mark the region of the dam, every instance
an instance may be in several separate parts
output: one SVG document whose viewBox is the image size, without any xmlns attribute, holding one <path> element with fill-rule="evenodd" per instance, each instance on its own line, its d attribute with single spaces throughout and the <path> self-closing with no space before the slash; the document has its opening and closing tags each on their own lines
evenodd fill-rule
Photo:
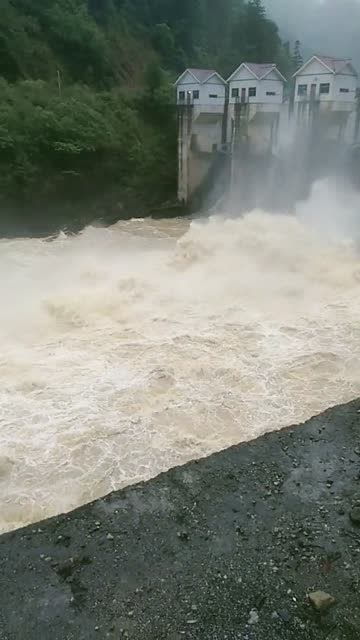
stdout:
<svg viewBox="0 0 360 640">
<path fill-rule="evenodd" d="M 259 64 L 243 62 L 226 81 L 215 70 L 187 69 L 176 81 L 178 117 L 178 200 L 197 208 L 201 203 L 205 208 L 241 185 L 240 192 L 235 193 L 237 205 L 242 204 L 244 212 L 252 202 L 259 184 L 267 180 L 266 168 L 272 165 L 278 171 L 277 165 L 285 158 L 298 159 L 297 171 L 292 167 L 288 174 L 293 179 L 295 173 L 301 172 L 305 174 L 292 195 L 294 201 L 303 195 L 304 182 L 309 187 L 320 175 L 332 170 L 336 161 L 338 172 L 342 157 L 358 144 L 360 116 L 357 84 L 358 75 L 350 60 L 314 55 L 295 73 L 292 79 L 286 80 L 274 63 Z M 256 185 L 248 185 L 255 168 L 262 165 Z M 269 202 L 269 193 L 264 200 Z"/>
</svg>

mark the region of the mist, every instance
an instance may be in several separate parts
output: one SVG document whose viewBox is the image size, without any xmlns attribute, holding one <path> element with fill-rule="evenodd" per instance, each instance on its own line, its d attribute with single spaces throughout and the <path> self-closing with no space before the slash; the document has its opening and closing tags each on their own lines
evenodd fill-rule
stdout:
<svg viewBox="0 0 360 640">
<path fill-rule="evenodd" d="M 302 43 L 304 57 L 317 53 L 334 56 L 352 58 L 355 66 L 360 69 L 360 40 L 359 35 L 360 13 L 360 0 L 264 0 L 269 16 L 277 22 L 280 28 L 282 38 L 294 41 L 298 38 Z"/>
</svg>

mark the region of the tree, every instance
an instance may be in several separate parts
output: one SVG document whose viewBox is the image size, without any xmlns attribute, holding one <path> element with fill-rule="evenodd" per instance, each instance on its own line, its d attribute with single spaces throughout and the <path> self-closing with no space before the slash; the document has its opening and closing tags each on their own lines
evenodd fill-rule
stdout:
<svg viewBox="0 0 360 640">
<path fill-rule="evenodd" d="M 224 75 L 228 75 L 244 60 L 259 62 L 277 62 L 284 73 L 292 63 L 288 48 L 281 43 L 276 25 L 267 17 L 262 0 L 1 0 L 0 20 L 0 199 L 47 201 L 88 196 L 119 190 L 121 196 L 158 202 L 175 194 L 177 161 L 176 110 L 173 104 L 173 83 L 175 76 L 187 66 L 204 66 L 218 69 Z M 60 96 L 57 85 L 57 70 L 61 71 L 62 89 Z"/>
<path fill-rule="evenodd" d="M 301 51 L 301 42 L 298 40 L 296 40 L 292 57 L 292 59 L 294 74 L 303 64 L 303 59 Z"/>
</svg>

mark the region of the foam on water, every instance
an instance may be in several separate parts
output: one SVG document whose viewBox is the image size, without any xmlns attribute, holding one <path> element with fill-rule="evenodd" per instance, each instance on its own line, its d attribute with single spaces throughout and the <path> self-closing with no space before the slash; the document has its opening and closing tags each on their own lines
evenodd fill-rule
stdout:
<svg viewBox="0 0 360 640">
<path fill-rule="evenodd" d="M 190 223 L 182 220 L 121 222 L 109 229 L 88 228 L 76 237 L 61 236 L 51 241 L 34 239 L 4 240 L 0 243 L 1 284 L 0 361 L 0 530 L 4 531 L 69 509 L 128 484 L 148 478 L 175 465 L 305 419 L 327 407 L 360 395 L 360 262 L 352 242 L 324 242 L 323 235 L 310 230 L 302 208 L 300 217 L 275 216 L 258 211 L 236 221 L 225 216 Z"/>
</svg>

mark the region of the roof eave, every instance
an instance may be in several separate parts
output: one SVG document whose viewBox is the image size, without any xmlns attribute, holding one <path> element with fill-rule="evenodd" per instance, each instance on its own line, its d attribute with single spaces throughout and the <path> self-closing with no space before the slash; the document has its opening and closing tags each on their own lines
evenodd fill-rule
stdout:
<svg viewBox="0 0 360 640">
<path fill-rule="evenodd" d="M 191 72 L 189 68 L 187 68 L 178 78 L 174 84 L 174 86 L 178 86 L 182 79 L 186 74 L 186 73 L 190 73 L 190 74 L 194 79 L 196 82 L 202 84 L 198 81 L 200 80 Z"/>
<path fill-rule="evenodd" d="M 228 83 L 232 81 L 234 77 L 239 72 L 242 67 L 244 67 L 252 74 L 255 79 L 259 80 L 260 78 L 250 69 L 246 63 L 241 63 L 241 64 L 231 75 L 228 79 L 227 81 Z"/>
<path fill-rule="evenodd" d="M 264 79 L 273 71 L 275 71 L 279 77 L 283 80 L 283 82 L 287 83 L 287 81 L 286 79 L 276 66 L 275 66 L 271 68 L 260 78 L 258 79 L 262 80 Z"/>
<path fill-rule="evenodd" d="M 223 84 L 226 85 L 227 83 L 218 72 L 214 71 L 209 77 L 200 84 L 205 84 L 214 76 L 215 76 L 220 79 Z"/>
<path fill-rule="evenodd" d="M 335 71 L 332 69 L 321 60 L 318 56 L 314 55 L 302 65 L 302 67 L 295 72 L 292 77 L 294 78 L 298 76 L 313 60 L 317 60 L 321 65 L 328 69 L 330 73 L 335 74 Z"/>
</svg>

